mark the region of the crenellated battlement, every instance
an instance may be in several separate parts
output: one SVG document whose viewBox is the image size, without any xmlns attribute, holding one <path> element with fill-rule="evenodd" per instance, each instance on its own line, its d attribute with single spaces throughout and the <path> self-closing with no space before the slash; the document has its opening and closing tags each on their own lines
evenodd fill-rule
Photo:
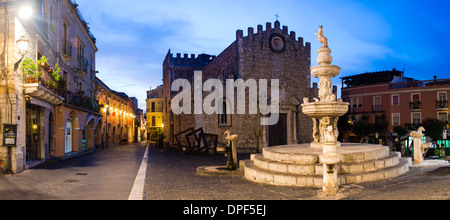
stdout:
<svg viewBox="0 0 450 220">
<path fill-rule="evenodd" d="M 181 53 L 176 53 L 176 57 L 172 52 L 171 54 L 169 49 L 168 59 L 169 58 L 171 62 L 177 65 L 188 66 L 204 66 L 213 61 L 216 57 L 216 56 L 203 53 L 198 55 L 192 54 L 186 54 L 186 53 L 182 55 Z"/>
<path fill-rule="evenodd" d="M 237 30 L 236 35 L 238 40 L 241 38 L 247 37 L 252 38 L 256 37 L 260 37 L 260 38 L 264 36 L 268 38 L 273 33 L 283 34 L 285 37 L 289 37 L 292 41 L 297 43 L 298 45 L 296 46 L 301 46 L 307 49 L 309 51 L 311 47 L 311 43 L 309 42 L 304 43 L 304 39 L 301 37 L 296 38 L 296 32 L 294 31 L 289 32 L 288 27 L 289 26 L 281 26 L 280 22 L 279 21 L 275 21 L 274 25 L 272 28 L 272 23 L 267 21 L 265 30 L 263 30 L 263 25 L 258 25 L 257 27 L 257 31 L 255 32 L 253 27 L 249 27 L 247 31 L 247 36 L 244 36 L 243 31 L 244 30 Z"/>
</svg>

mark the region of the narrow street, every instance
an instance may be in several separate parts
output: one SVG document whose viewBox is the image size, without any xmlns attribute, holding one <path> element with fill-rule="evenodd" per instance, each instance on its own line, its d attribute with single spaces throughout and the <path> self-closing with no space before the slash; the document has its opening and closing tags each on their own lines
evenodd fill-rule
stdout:
<svg viewBox="0 0 450 220">
<path fill-rule="evenodd" d="M 4 176 L 0 175 L 0 200 L 127 200 L 132 188 L 146 148 L 146 143 L 141 142 L 113 147 L 84 156 L 64 161 L 60 161 L 43 165 L 12 176 Z"/>
</svg>

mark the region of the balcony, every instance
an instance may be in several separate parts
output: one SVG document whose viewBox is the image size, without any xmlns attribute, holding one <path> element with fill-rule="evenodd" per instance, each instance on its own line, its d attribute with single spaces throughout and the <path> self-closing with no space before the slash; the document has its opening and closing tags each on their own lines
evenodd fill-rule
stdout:
<svg viewBox="0 0 450 220">
<path fill-rule="evenodd" d="M 373 105 L 372 107 L 372 111 L 375 112 L 383 112 L 383 110 L 382 105 Z"/>
<path fill-rule="evenodd" d="M 62 44 L 63 42 L 62 53 L 63 57 L 65 61 L 66 62 L 67 62 L 71 59 L 72 55 L 72 50 L 73 44 L 71 42 L 67 41 L 63 41 Z"/>
<path fill-rule="evenodd" d="M 84 77 L 87 73 L 88 67 L 89 64 L 87 59 L 83 57 L 78 57 L 77 60 L 77 65 L 75 69 L 81 71 L 81 73 Z"/>
<path fill-rule="evenodd" d="M 162 113 L 163 111 L 163 107 L 159 107 L 155 108 L 151 108 L 147 110 L 149 114 L 150 113 Z"/>
<path fill-rule="evenodd" d="M 422 108 L 422 103 L 420 102 L 411 102 L 410 105 L 410 109 L 413 110 L 421 110 Z"/>
<path fill-rule="evenodd" d="M 95 101 L 90 97 L 85 95 L 83 91 L 81 91 L 74 93 L 70 91 L 66 91 L 64 95 L 65 99 L 64 103 L 73 106 L 75 106 L 82 109 L 100 114 L 100 107 L 97 101 Z"/>
<path fill-rule="evenodd" d="M 436 108 L 439 109 L 447 109 L 448 107 L 448 101 L 446 100 L 440 100 L 436 101 Z"/>
<path fill-rule="evenodd" d="M 24 94 L 38 99 L 46 102 L 52 105 L 59 105 L 63 103 L 64 102 L 64 98 L 59 95 L 57 91 L 53 86 L 48 75 L 50 74 L 46 73 L 43 77 L 36 78 L 32 77 L 28 77 L 25 81 L 24 88 Z"/>
</svg>

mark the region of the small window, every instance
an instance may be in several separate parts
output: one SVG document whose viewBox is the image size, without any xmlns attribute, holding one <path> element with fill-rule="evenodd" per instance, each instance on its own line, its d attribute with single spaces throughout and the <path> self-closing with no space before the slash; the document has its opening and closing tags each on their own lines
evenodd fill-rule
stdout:
<svg viewBox="0 0 450 220">
<path fill-rule="evenodd" d="M 392 116 L 392 125 L 400 125 L 400 113 L 393 113 Z"/>
<path fill-rule="evenodd" d="M 230 112 L 228 112 L 229 103 L 228 102 L 226 99 L 223 99 L 222 105 L 219 106 L 219 108 L 222 108 L 221 111 L 222 114 L 218 114 L 219 126 L 220 127 L 224 127 L 231 126 L 231 116 Z"/>
<path fill-rule="evenodd" d="M 447 122 L 448 120 L 448 113 L 446 112 L 439 112 L 438 114 L 438 118 L 439 120 Z"/>
<path fill-rule="evenodd" d="M 400 104 L 399 101 L 400 103 L 399 96 L 397 93 L 396 95 L 392 95 L 392 104 L 393 106 L 397 106 Z"/>
<path fill-rule="evenodd" d="M 420 112 L 418 113 L 412 113 L 412 124 L 417 125 L 421 124 L 421 114 Z"/>
<path fill-rule="evenodd" d="M 445 92 L 439 92 L 438 95 L 438 100 L 441 101 L 447 101 L 447 93 Z"/>
</svg>

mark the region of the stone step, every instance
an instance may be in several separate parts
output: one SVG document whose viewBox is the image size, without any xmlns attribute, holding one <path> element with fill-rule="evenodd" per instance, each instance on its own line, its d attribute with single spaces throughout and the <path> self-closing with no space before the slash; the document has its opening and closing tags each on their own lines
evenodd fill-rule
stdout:
<svg viewBox="0 0 450 220">
<path fill-rule="evenodd" d="M 261 154 L 256 154 L 251 156 L 251 160 L 253 161 L 255 166 L 260 168 L 266 170 L 277 172 L 287 173 L 299 175 L 323 175 L 323 164 L 303 164 L 283 162 L 273 161 L 267 159 Z M 381 159 L 369 161 L 358 163 L 344 163 L 340 164 L 339 174 L 353 174 L 365 172 L 369 172 L 377 170 L 394 166 L 399 163 L 399 155 L 394 152 L 387 157 Z"/>
<path fill-rule="evenodd" d="M 242 163 L 244 171 L 244 178 L 252 182 L 272 185 L 281 186 L 288 186 L 311 187 L 322 187 L 323 176 L 319 175 L 297 175 L 285 173 L 276 172 L 262 169 L 254 165 L 253 161 L 247 160 Z"/>
<path fill-rule="evenodd" d="M 365 173 L 353 174 L 349 174 L 343 175 L 345 178 L 345 184 L 350 184 L 367 182 L 383 180 L 387 179 L 391 179 L 402 175 L 408 172 L 409 170 L 410 165 L 410 161 L 406 159 L 401 158 L 398 164 L 394 166 L 387 168 L 375 171 Z"/>
<path fill-rule="evenodd" d="M 264 148 L 263 151 L 263 157 L 271 161 L 291 163 L 309 165 L 314 165 L 319 163 L 319 155 L 323 154 L 323 149 L 318 149 L 310 148 L 311 145 L 303 144 L 301 145 L 289 145 L 285 146 Z M 356 163 L 376 160 L 388 157 L 390 153 L 389 148 L 384 146 L 378 145 L 356 144 L 346 144 L 341 147 L 337 147 L 337 153 L 341 155 L 341 159 L 343 163 Z"/>
<path fill-rule="evenodd" d="M 323 175 L 301 175 L 264 170 L 256 166 L 252 160 L 246 160 L 241 163 L 243 166 L 244 172 L 244 176 L 247 180 L 258 183 L 282 186 L 289 186 L 308 187 L 321 188 L 323 185 Z M 391 167 L 379 169 L 374 171 L 354 174 L 344 174 L 338 175 L 338 181 L 340 185 L 345 184 L 350 184 L 374 181 L 394 178 L 404 174 L 409 171 L 409 161 L 404 159 L 400 159 L 399 163 Z"/>
<path fill-rule="evenodd" d="M 365 173 L 375 171 L 381 169 L 389 168 L 394 166 L 398 164 L 400 161 L 401 155 L 400 157 L 399 152 L 392 152 L 386 157 L 374 160 L 360 162 L 360 163 L 355 162 L 349 163 L 344 163 L 340 164 L 340 174 L 350 174 Z"/>
</svg>

